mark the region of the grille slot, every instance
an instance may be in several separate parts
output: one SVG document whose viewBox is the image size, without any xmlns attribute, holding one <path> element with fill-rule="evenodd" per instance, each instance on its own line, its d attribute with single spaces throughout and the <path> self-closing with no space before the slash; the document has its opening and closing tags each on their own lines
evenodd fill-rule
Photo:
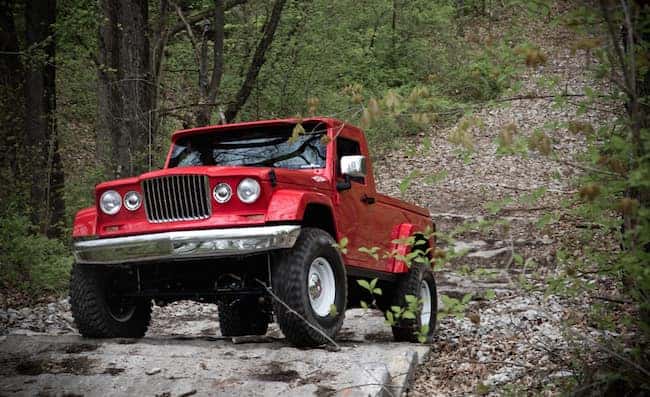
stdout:
<svg viewBox="0 0 650 397">
<path fill-rule="evenodd" d="M 144 180 L 142 186 L 144 197 L 145 211 L 149 222 L 156 223 L 206 219 L 210 217 L 211 213 L 210 197 L 208 176 L 200 175 L 172 175 Z"/>
</svg>

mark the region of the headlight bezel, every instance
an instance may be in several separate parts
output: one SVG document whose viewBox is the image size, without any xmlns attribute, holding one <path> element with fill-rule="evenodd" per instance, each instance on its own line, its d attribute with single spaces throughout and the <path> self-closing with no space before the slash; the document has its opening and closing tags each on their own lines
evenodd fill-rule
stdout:
<svg viewBox="0 0 650 397">
<path fill-rule="evenodd" d="M 212 194 L 215 201 L 220 204 L 224 204 L 230 201 L 233 195 L 232 187 L 227 183 L 223 182 L 216 184 L 213 189 Z M 225 187 L 227 189 L 228 195 L 226 198 L 221 198 L 219 197 L 217 192 L 219 188 L 223 188 Z"/>
<path fill-rule="evenodd" d="M 114 190 L 108 190 L 104 192 L 100 195 L 99 205 L 100 209 L 104 214 L 112 216 L 116 215 L 120 211 L 123 204 L 122 197 L 118 191 Z M 118 204 L 112 208 L 108 209 L 105 206 L 105 199 L 111 194 L 115 200 L 113 200 L 113 204 Z"/>
<path fill-rule="evenodd" d="M 244 178 L 238 183 L 237 190 L 237 196 L 240 201 L 246 204 L 251 204 L 257 201 L 261 195 L 261 186 L 259 182 L 255 179 L 251 178 Z M 242 189 L 243 191 L 242 185 L 245 189 L 245 185 L 250 183 L 254 185 L 252 185 L 254 193 L 247 197 L 242 196 Z"/>
<path fill-rule="evenodd" d="M 141 207 L 143 202 L 143 198 L 141 194 L 134 190 L 132 190 L 127 192 L 124 196 L 123 200 L 123 204 L 126 209 L 130 211 L 136 211 Z M 138 199 L 137 204 L 134 206 L 130 206 L 128 198 L 133 195 L 135 195 Z"/>
</svg>

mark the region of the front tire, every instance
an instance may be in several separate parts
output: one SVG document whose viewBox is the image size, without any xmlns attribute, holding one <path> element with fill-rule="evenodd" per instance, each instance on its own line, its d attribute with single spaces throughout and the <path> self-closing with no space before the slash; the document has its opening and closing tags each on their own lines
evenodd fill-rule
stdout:
<svg viewBox="0 0 650 397">
<path fill-rule="evenodd" d="M 333 339 L 342 326 L 347 302 L 347 282 L 345 268 L 339 251 L 332 246 L 335 242 L 331 236 L 323 230 L 315 228 L 303 228 L 300 235 L 293 248 L 281 254 L 273 267 L 272 284 L 274 293 L 293 310 L 329 337 Z M 280 329 L 291 343 L 299 347 L 311 347 L 328 343 L 328 339 L 310 326 L 280 303 L 274 300 L 274 309 Z"/>
<path fill-rule="evenodd" d="M 410 271 L 402 276 L 397 285 L 393 297 L 393 305 L 401 307 L 408 307 L 408 303 L 405 298 L 406 295 L 411 295 L 416 297 L 421 303 L 419 312 L 415 314 L 416 319 L 400 319 L 392 328 L 395 341 L 419 342 L 418 336 L 424 336 L 424 343 L 428 343 L 432 340 L 436 325 L 437 315 L 437 296 L 436 285 L 433 272 L 430 266 L 420 263 L 416 263 L 411 266 Z M 424 335 L 419 335 L 423 325 L 428 325 L 428 332 Z"/>
<path fill-rule="evenodd" d="M 139 338 L 144 336 L 151 320 L 152 303 L 150 299 L 142 298 L 128 298 L 120 295 L 119 291 L 125 291 L 134 278 L 126 276 L 123 270 L 75 264 L 72 270 L 70 284 L 70 300 L 72 315 L 79 331 L 83 337 L 108 338 L 118 337 L 133 338 Z"/>
</svg>

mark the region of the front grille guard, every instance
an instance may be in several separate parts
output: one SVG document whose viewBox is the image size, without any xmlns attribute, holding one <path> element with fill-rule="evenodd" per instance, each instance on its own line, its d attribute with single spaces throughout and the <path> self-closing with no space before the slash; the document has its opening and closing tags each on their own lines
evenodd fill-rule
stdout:
<svg viewBox="0 0 650 397">
<path fill-rule="evenodd" d="M 171 175 L 148 179 L 142 182 L 142 190 L 144 194 L 145 211 L 148 221 L 152 223 L 159 223 L 206 219 L 210 217 L 212 211 L 210 197 L 209 180 L 206 175 Z"/>
</svg>

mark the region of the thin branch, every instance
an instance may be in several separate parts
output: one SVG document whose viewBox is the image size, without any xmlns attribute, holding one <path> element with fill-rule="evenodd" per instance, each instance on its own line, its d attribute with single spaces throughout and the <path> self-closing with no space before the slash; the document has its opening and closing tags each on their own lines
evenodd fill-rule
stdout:
<svg viewBox="0 0 650 397">
<path fill-rule="evenodd" d="M 208 103 L 193 103 L 175 106 L 173 107 L 161 108 L 153 109 L 152 112 L 157 112 L 164 115 L 177 110 L 187 109 L 192 108 L 204 106 L 216 106 L 221 104 L 221 102 L 217 101 L 218 102 Z"/>
<path fill-rule="evenodd" d="M 617 298 L 605 296 L 592 296 L 593 299 L 601 300 L 614 303 L 623 304 L 631 304 L 634 302 L 627 300 L 625 300 L 621 298 Z"/>
<path fill-rule="evenodd" d="M 539 190 L 539 186 L 538 188 L 525 188 L 505 185 L 498 183 L 493 185 L 491 184 L 480 184 L 483 186 L 488 186 L 513 190 L 522 191 L 535 191 Z M 545 189 L 545 192 L 551 193 L 566 194 L 574 194 L 578 192 L 576 190 L 572 190 L 566 191 L 568 190 L 550 189 Z"/>
<path fill-rule="evenodd" d="M 277 27 L 281 19 L 286 0 L 275 0 L 271 13 L 263 29 L 263 34 L 259 41 L 250 63 L 246 76 L 236 96 L 234 101 L 229 104 L 225 113 L 225 117 L 228 122 L 232 121 L 237 115 L 246 102 L 252 91 L 261 69 L 265 62 L 266 53 L 273 41 Z"/>
<path fill-rule="evenodd" d="M 592 339 L 587 336 L 567 327 L 566 330 L 571 334 L 581 339 L 590 343 L 601 350 L 615 357 L 625 363 L 640 371 L 643 374 L 648 377 L 650 377 L 650 371 L 631 360 L 620 354 L 614 350 L 610 349 L 603 345 L 598 343 Z"/>
<path fill-rule="evenodd" d="M 608 171 L 603 170 L 579 164 L 565 160 L 558 160 L 559 162 L 569 166 L 590 172 L 597 173 L 601 174 L 618 178 L 622 178 L 622 175 Z"/>
<path fill-rule="evenodd" d="M 195 56 L 197 61 L 197 63 L 201 64 L 201 59 L 199 51 L 198 42 L 192 28 L 190 24 L 185 17 L 182 10 L 178 4 L 174 2 L 175 7 L 178 15 L 183 23 L 185 28 L 187 32 L 192 45 L 194 49 Z"/>
<path fill-rule="evenodd" d="M 276 295 L 271 288 L 267 286 L 264 282 L 256 278 L 255 280 L 266 289 L 269 294 L 273 298 L 277 301 L 283 306 L 291 313 L 295 315 L 300 319 L 305 322 L 308 326 L 316 331 L 331 343 L 334 347 L 336 352 L 341 349 L 339 345 L 329 336 L 322 330 L 314 325 L 293 309 Z"/>
<path fill-rule="evenodd" d="M 211 7 L 204 10 L 200 11 L 195 14 L 186 17 L 186 21 L 179 23 L 172 27 L 169 31 L 169 35 L 172 36 L 179 33 L 185 29 L 186 24 L 194 24 L 213 15 L 215 11 L 215 7 Z M 235 7 L 235 6 L 247 3 L 248 0 L 231 0 L 225 2 L 224 10 L 227 11 Z"/>
<path fill-rule="evenodd" d="M 552 99 L 562 97 L 586 97 L 586 94 L 558 94 L 554 95 L 524 95 L 512 97 L 493 100 L 493 102 L 502 102 L 522 100 L 548 99 Z M 600 97 L 605 97 L 605 95 L 596 95 Z"/>
<path fill-rule="evenodd" d="M 624 54 L 622 49 L 616 40 L 617 35 L 614 21 L 612 19 L 612 9 L 608 5 L 608 1 L 602 0 L 600 2 L 601 11 L 606 23 L 611 41 L 615 51 L 616 58 L 622 71 L 625 84 L 624 85 L 629 94 L 634 88 L 631 84 L 631 80 L 629 75 L 629 71 L 626 66 Z"/>
</svg>

